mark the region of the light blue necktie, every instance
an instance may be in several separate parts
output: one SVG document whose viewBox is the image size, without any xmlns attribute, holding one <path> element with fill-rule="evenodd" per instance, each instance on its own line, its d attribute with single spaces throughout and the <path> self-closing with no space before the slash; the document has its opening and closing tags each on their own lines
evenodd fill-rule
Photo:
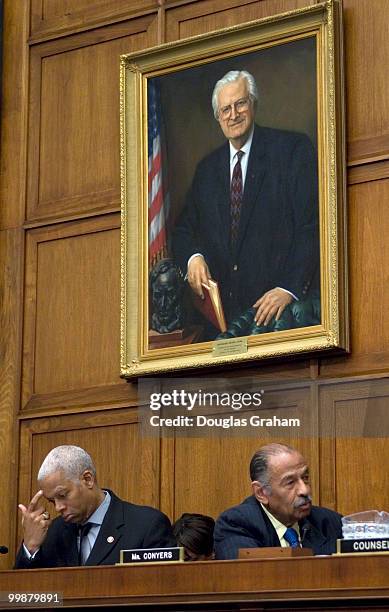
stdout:
<svg viewBox="0 0 389 612">
<path fill-rule="evenodd" d="M 297 532 L 294 528 L 290 527 L 286 530 L 286 531 L 284 535 L 284 539 L 288 542 L 291 548 L 298 548 L 299 546 L 299 538 Z"/>
</svg>

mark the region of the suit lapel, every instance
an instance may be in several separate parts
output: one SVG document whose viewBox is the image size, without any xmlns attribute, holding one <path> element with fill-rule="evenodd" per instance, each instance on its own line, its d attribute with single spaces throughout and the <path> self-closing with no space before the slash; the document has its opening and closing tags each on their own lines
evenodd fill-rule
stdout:
<svg viewBox="0 0 389 612">
<path fill-rule="evenodd" d="M 259 194 L 265 176 L 266 168 L 265 143 L 259 128 L 255 127 L 254 135 L 250 151 L 244 190 L 243 197 L 240 221 L 237 245 L 238 252 L 243 242 L 245 234 L 250 220 L 252 210 L 254 206 L 258 206 Z"/>
<path fill-rule="evenodd" d="M 231 223 L 230 214 L 230 149 L 228 141 L 222 149 L 221 154 L 219 158 L 218 175 L 214 177 L 215 185 L 221 185 L 218 191 L 217 208 L 220 219 L 221 234 L 217 237 L 221 240 L 222 247 L 227 253 L 229 252 L 230 232 Z M 217 222 L 215 219 L 215 227 L 217 226 Z"/>
<path fill-rule="evenodd" d="M 78 553 L 77 542 L 78 528 L 76 524 L 66 523 L 63 521 L 61 528 L 63 540 L 63 546 L 61 551 L 58 551 L 59 556 L 62 555 L 64 556 L 64 565 L 69 566 L 78 566 Z"/>
<path fill-rule="evenodd" d="M 258 501 L 256 501 L 259 508 L 260 514 L 263 520 L 264 524 L 263 536 L 264 540 L 264 546 L 275 547 L 280 547 L 280 542 L 276 531 L 270 520 L 264 511 L 262 507 Z"/>
<path fill-rule="evenodd" d="M 95 543 L 89 556 L 86 562 L 86 565 L 99 565 L 111 552 L 118 544 L 122 536 L 121 528 L 123 527 L 124 523 L 123 511 L 121 505 L 116 500 L 111 491 L 111 502 L 102 524 Z M 119 555 L 117 555 L 118 561 L 119 559 Z"/>
</svg>

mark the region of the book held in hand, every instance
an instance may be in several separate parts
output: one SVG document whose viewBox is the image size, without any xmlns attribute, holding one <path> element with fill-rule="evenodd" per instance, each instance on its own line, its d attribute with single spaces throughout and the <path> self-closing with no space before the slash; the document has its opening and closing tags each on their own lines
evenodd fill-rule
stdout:
<svg viewBox="0 0 389 612">
<path fill-rule="evenodd" d="M 227 328 L 219 290 L 217 282 L 216 282 L 209 278 L 208 283 L 202 283 L 204 299 L 201 299 L 198 295 L 194 295 L 194 303 L 196 307 L 203 315 L 206 318 L 217 328 L 222 332 L 225 332 Z"/>
</svg>

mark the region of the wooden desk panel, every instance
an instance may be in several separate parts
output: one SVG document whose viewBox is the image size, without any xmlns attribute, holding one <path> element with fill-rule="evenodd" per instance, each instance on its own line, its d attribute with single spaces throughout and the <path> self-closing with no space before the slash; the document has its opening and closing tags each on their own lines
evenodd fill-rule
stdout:
<svg viewBox="0 0 389 612">
<path fill-rule="evenodd" d="M 150 606 L 153 611 L 160 610 L 285 610 L 330 610 L 334 608 L 346 610 L 389 610 L 389 556 L 364 554 L 338 557 L 225 561 L 132 566 L 111 566 L 60 568 L 40 570 L 13 570 L 0 572 L 0 592 L 62 592 L 64 596 L 64 606 L 128 606 L 135 610 Z M 1 609 L 7 608 L 3 602 Z"/>
</svg>

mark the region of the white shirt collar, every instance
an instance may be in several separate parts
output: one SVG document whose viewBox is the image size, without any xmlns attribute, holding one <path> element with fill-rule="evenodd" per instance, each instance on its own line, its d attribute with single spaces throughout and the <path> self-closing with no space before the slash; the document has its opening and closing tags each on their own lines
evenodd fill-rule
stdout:
<svg viewBox="0 0 389 612">
<path fill-rule="evenodd" d="M 250 151 L 253 138 L 254 130 L 254 124 L 251 131 L 251 132 L 247 140 L 243 146 L 239 149 L 237 149 L 233 146 L 231 142 L 229 142 L 230 148 L 230 162 L 231 164 L 233 160 L 239 150 L 245 153 L 246 160 L 248 158 Z"/>
<path fill-rule="evenodd" d="M 273 515 L 267 509 L 262 503 L 259 503 L 275 529 L 281 544 L 288 527 L 282 523 Z M 300 530 L 297 522 L 291 526 L 294 528 L 297 533 L 300 540 Z"/>
</svg>

